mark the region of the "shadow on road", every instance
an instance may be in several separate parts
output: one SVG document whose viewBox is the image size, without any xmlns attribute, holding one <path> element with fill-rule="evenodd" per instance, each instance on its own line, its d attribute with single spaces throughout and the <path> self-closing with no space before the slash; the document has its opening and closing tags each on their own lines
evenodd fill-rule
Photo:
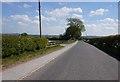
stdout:
<svg viewBox="0 0 120 82">
<path fill-rule="evenodd" d="M 120 60 L 120 54 L 116 54 L 118 55 L 114 54 L 116 55 L 113 54 L 108 52 L 106 52 L 108 55 L 118 60 L 119 62 Z"/>
<path fill-rule="evenodd" d="M 119 52 L 113 52 L 112 50 L 109 50 L 110 49 L 102 48 L 103 49 L 99 48 L 101 50 L 103 51 L 106 53 L 110 56 L 118 60 L 118 61 L 120 61 L 120 55 Z M 98 48 L 98 47 L 97 47 Z"/>
</svg>

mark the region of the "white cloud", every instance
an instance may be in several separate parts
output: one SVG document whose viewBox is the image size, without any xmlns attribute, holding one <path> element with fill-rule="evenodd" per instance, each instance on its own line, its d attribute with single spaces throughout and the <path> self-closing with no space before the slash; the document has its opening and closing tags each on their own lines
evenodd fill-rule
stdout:
<svg viewBox="0 0 120 82">
<path fill-rule="evenodd" d="M 29 15 L 11 15 L 10 17 L 15 20 L 19 20 L 25 22 L 30 21 L 29 17 L 27 16 Z"/>
<path fill-rule="evenodd" d="M 73 13 L 72 18 L 77 18 L 83 21 L 84 22 L 86 21 L 84 20 L 82 15 L 78 14 L 74 14 Z"/>
<path fill-rule="evenodd" d="M 52 17 L 46 17 L 42 15 L 42 20 L 45 21 L 56 21 L 56 18 Z"/>
<path fill-rule="evenodd" d="M 23 3 L 25 4 L 21 5 L 18 5 L 18 8 L 31 8 L 32 6 L 28 4 Z"/>
<path fill-rule="evenodd" d="M 111 23 L 118 22 L 117 18 L 116 20 L 115 20 L 111 18 L 104 18 L 106 19 L 98 20 L 98 22 Z"/>
<path fill-rule="evenodd" d="M 39 34 L 39 29 L 38 24 L 37 24 L 33 21 L 37 20 L 33 18 L 35 17 L 30 17 L 27 15 L 12 15 L 7 18 L 4 18 L 3 28 L 4 26 L 3 31 L 3 33 L 21 33 L 25 32 L 29 34 Z M 11 29 L 13 30 L 10 30 Z"/>
<path fill-rule="evenodd" d="M 92 28 L 97 28 L 97 25 L 95 24 L 88 24 L 86 25 L 85 26 L 85 27 Z"/>
<path fill-rule="evenodd" d="M 90 11 L 89 16 L 99 15 L 103 15 L 104 13 L 110 11 L 107 9 L 99 8 L 101 9 L 98 9 L 94 11 L 92 11 L 94 10 Z"/>
<path fill-rule="evenodd" d="M 86 31 L 91 30 L 91 32 L 97 31 L 99 31 L 98 28 L 99 27 L 95 24 L 86 24 L 85 27 Z M 93 33 L 91 33 L 91 34 L 92 34 Z"/>
<path fill-rule="evenodd" d="M 110 27 L 105 27 L 106 30 L 112 30 L 112 31 L 116 30 L 116 28 Z"/>
<path fill-rule="evenodd" d="M 28 25 L 26 24 L 32 22 L 28 15 L 11 15 L 11 17 L 10 15 L 11 19 L 15 20 L 18 24 L 23 25 Z"/>
<path fill-rule="evenodd" d="M 38 25 L 39 23 L 38 18 L 40 17 L 36 16 L 34 17 L 30 17 L 27 15 L 11 15 L 10 18 L 12 18 L 8 20 L 11 20 L 12 19 L 14 23 L 15 21 L 14 25 L 12 24 L 8 27 L 11 27 L 13 29 L 14 27 L 15 32 L 20 32 L 18 33 L 26 32 L 32 34 L 39 34 L 39 29 Z M 45 26 L 46 24 L 52 21 L 55 21 L 56 19 L 52 17 L 48 17 L 42 16 L 42 22 L 44 21 L 46 22 L 42 23 L 42 29 L 43 33 L 46 34 L 50 34 L 48 33 L 53 34 L 61 33 L 63 30 L 61 30 L 65 27 L 60 28 L 62 27 L 58 25 L 57 26 L 53 26 L 51 25 Z M 8 23 L 4 24 L 4 28 L 6 24 L 7 25 L 9 24 L 7 24 Z M 58 29 L 58 31 L 54 31 L 57 29 Z M 18 29 L 20 30 L 17 30 Z"/>
<path fill-rule="evenodd" d="M 45 21 L 56 21 L 56 18 L 52 17 L 46 17 L 42 15 L 41 16 L 42 20 Z M 35 16 L 35 17 L 38 21 L 39 17 L 39 16 Z"/>
<path fill-rule="evenodd" d="M 104 18 L 106 19 L 98 20 L 97 19 L 97 24 L 95 21 L 95 24 L 90 24 L 86 25 L 86 27 L 91 28 L 97 28 L 102 29 L 100 28 L 107 29 L 113 29 L 118 28 L 118 20 L 116 19 L 108 18 Z"/>
<path fill-rule="evenodd" d="M 38 25 L 39 23 L 39 21 L 37 20 L 33 20 L 33 22 L 31 23 Z"/>
<path fill-rule="evenodd" d="M 65 7 L 61 8 L 58 8 L 54 10 L 50 11 L 44 11 L 48 14 L 47 15 L 51 16 L 62 17 L 67 16 L 71 13 L 70 12 L 82 13 L 82 9 L 80 8 L 72 8 Z"/>
<path fill-rule="evenodd" d="M 25 26 L 28 24 L 18 21 L 20 22 L 16 22 L 20 25 Z"/>
<path fill-rule="evenodd" d="M 47 22 L 49 21 L 50 22 L 50 21 L 54 21 L 55 23 L 57 23 L 57 21 L 59 21 L 59 23 L 63 23 L 63 21 L 66 22 L 66 20 L 64 19 L 69 18 L 69 17 L 78 18 L 81 19 L 82 21 L 85 21 L 83 20 L 83 16 L 81 14 L 82 13 L 82 9 L 81 8 L 68 8 L 68 7 L 57 8 L 53 10 L 50 10 L 48 11 L 47 10 L 45 11 L 45 15 L 44 16 L 42 16 L 42 19 L 43 21 L 47 21 Z M 74 14 L 73 14 L 74 13 Z M 56 22 L 55 21 L 56 21 Z"/>
<path fill-rule="evenodd" d="M 33 6 L 27 4 L 23 4 L 24 9 L 25 8 L 29 8 Z"/>
<path fill-rule="evenodd" d="M 39 20 L 38 22 L 39 18 L 39 16 L 31 17 L 31 18 L 27 15 L 12 15 L 9 17 L 20 25 L 27 25 L 31 24 L 29 23 L 38 25 Z M 46 17 L 42 15 L 42 17 L 41 15 L 42 21 L 48 21 L 46 22 L 56 21 L 56 18 L 52 17 Z"/>
<path fill-rule="evenodd" d="M 108 18 L 104 18 L 106 19 L 98 20 L 92 24 L 87 24 L 85 25 L 87 33 L 89 34 L 87 35 L 97 35 L 103 36 L 107 35 L 105 36 L 109 35 L 113 35 L 118 33 L 118 20 L 116 19 Z"/>
<path fill-rule="evenodd" d="M 104 26 L 103 26 L 99 24 L 86 24 L 85 27 L 86 27 L 86 31 L 87 35 L 89 35 L 96 36 L 94 35 L 99 36 L 103 36 L 114 35 L 118 33 L 118 29 L 119 28 L 115 27 L 110 26 L 112 27 Z"/>
<path fill-rule="evenodd" d="M 114 27 L 118 27 L 118 19 L 106 18 L 105 19 L 99 20 L 96 21 L 100 23 L 101 23 L 102 26 Z"/>
<path fill-rule="evenodd" d="M 72 18 L 77 18 L 82 19 L 83 17 L 83 16 L 78 14 L 74 14 L 73 13 Z"/>
</svg>

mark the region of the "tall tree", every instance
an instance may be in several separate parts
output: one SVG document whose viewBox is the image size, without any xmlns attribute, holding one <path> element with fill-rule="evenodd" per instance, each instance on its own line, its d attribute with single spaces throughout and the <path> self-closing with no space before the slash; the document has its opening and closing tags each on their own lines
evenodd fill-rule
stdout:
<svg viewBox="0 0 120 82">
<path fill-rule="evenodd" d="M 84 24 L 83 23 L 80 19 L 76 18 L 67 18 L 67 23 L 68 21 L 67 25 L 69 26 L 66 30 L 65 35 L 64 35 L 66 39 L 79 39 L 81 35 L 81 32 L 84 32 L 85 30 Z"/>
</svg>

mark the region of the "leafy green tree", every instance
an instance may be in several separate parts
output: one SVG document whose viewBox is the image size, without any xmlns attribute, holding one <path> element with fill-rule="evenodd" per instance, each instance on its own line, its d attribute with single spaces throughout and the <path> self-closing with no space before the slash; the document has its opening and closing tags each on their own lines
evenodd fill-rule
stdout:
<svg viewBox="0 0 120 82">
<path fill-rule="evenodd" d="M 80 19 L 76 18 L 69 18 L 67 19 L 68 23 L 67 25 L 69 26 L 66 30 L 65 35 L 64 33 L 64 38 L 69 39 L 79 39 L 81 35 L 81 32 L 84 32 L 85 30 L 84 24 L 83 23 Z"/>
</svg>

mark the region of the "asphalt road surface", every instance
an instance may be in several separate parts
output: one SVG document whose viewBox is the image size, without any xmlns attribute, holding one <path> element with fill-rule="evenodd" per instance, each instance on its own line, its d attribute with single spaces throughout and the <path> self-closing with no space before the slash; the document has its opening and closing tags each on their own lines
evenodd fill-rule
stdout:
<svg viewBox="0 0 120 82">
<path fill-rule="evenodd" d="M 118 61 L 95 47 L 91 45 L 81 41 L 78 42 L 78 43 L 69 50 L 60 55 L 59 57 L 48 63 L 48 64 L 41 68 L 36 71 L 30 75 L 24 78 L 24 80 L 118 80 Z"/>
</svg>

